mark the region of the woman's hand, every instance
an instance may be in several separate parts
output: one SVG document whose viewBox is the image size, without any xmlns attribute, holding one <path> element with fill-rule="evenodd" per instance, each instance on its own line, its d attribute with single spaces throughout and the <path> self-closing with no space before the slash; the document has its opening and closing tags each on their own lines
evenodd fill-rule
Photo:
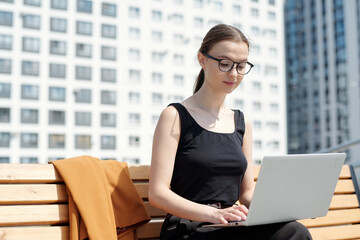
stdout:
<svg viewBox="0 0 360 240">
<path fill-rule="evenodd" d="M 247 215 L 248 213 L 248 209 L 243 205 L 239 205 L 241 206 L 233 206 L 228 208 L 222 209 L 215 209 L 218 211 L 215 211 L 215 216 L 214 223 L 220 223 L 225 224 L 229 222 L 230 221 L 237 221 L 246 220 Z"/>
</svg>

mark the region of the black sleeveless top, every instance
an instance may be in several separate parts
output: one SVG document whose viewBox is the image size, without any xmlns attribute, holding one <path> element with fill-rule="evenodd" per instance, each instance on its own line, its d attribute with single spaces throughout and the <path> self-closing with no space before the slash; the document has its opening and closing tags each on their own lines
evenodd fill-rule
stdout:
<svg viewBox="0 0 360 240">
<path fill-rule="evenodd" d="M 183 105 L 179 103 L 169 104 L 175 107 L 179 113 L 181 125 L 181 131 L 179 143 L 176 155 L 172 179 L 171 180 L 171 190 L 181 196 L 192 201 L 203 204 L 220 203 L 226 206 L 232 206 L 239 198 L 240 185 L 247 167 L 247 161 L 242 151 L 243 139 L 245 129 L 244 114 L 239 110 L 234 110 L 235 120 L 235 131 L 232 133 L 218 133 L 207 130 L 201 127 L 194 119 Z"/>
</svg>

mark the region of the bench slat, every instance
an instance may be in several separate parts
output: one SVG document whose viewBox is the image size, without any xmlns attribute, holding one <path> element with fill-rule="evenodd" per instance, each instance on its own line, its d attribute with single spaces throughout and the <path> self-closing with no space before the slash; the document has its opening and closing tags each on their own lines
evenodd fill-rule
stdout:
<svg viewBox="0 0 360 240">
<path fill-rule="evenodd" d="M 67 195 L 65 185 L 61 184 L 0 184 L 0 204 L 30 204 L 28 203 L 37 204 L 62 203 L 67 202 Z"/>
<path fill-rule="evenodd" d="M 360 223 L 355 225 L 334 226 L 330 227 L 310 228 L 309 230 L 314 240 L 323 239 L 329 240 L 342 239 L 359 239 L 360 237 Z"/>
<path fill-rule="evenodd" d="M 355 193 L 355 190 L 353 182 L 351 179 L 342 179 L 338 180 L 335 190 L 335 194 L 342 194 L 351 193 Z"/>
<path fill-rule="evenodd" d="M 310 219 L 300 220 L 298 221 L 302 223 L 306 226 L 310 228 L 311 227 L 330 226 L 331 225 L 341 225 L 355 223 L 360 223 L 360 209 L 358 208 L 356 209 L 336 210 L 332 210 L 328 211 L 327 215 L 323 217 L 321 217 L 314 219 Z"/>
<path fill-rule="evenodd" d="M 68 240 L 69 238 L 69 227 L 67 226 L 57 226 L 53 227 L 32 227 L 4 228 L 0 228 L 0 239 L 13 240 L 25 239 L 28 240 Z"/>
<path fill-rule="evenodd" d="M 57 172 L 52 164 L 0 164 L 0 183 L 44 183 L 63 182 L 61 178 Z"/>
<path fill-rule="evenodd" d="M 159 209 L 152 206 L 151 206 L 149 202 L 145 201 L 144 204 L 146 209 L 148 213 L 151 217 L 164 217 L 168 214 L 162 210 Z"/>
<path fill-rule="evenodd" d="M 334 209 L 342 209 L 355 208 L 359 208 L 359 202 L 357 197 L 356 194 L 344 194 L 342 195 L 334 195 L 331 202 L 330 207 L 329 209 L 333 210 Z"/>
<path fill-rule="evenodd" d="M 44 205 L 18 205 L 4 206 L 0 206 L 0 226 L 27 225 L 55 225 L 68 223 L 69 219 L 68 214 L 68 205 L 62 204 L 48 204 Z"/>
<path fill-rule="evenodd" d="M 150 166 L 148 165 L 130 165 L 128 166 L 131 179 L 136 180 L 134 181 L 144 180 L 148 180 L 150 176 Z"/>
<path fill-rule="evenodd" d="M 152 219 L 150 222 L 137 228 L 136 233 L 138 239 L 158 239 L 160 235 L 161 227 L 162 227 L 163 219 Z"/>
</svg>

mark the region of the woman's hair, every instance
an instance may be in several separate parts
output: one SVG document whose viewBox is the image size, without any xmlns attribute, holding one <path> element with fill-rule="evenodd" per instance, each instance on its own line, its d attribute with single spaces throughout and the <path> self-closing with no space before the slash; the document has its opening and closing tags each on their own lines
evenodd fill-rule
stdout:
<svg viewBox="0 0 360 240">
<path fill-rule="evenodd" d="M 230 25 L 223 24 L 219 24 L 211 28 L 205 36 L 203 40 L 200 48 L 198 52 L 202 53 L 203 52 L 208 53 L 215 44 L 219 42 L 224 40 L 228 40 L 242 42 L 246 43 L 248 47 L 250 46 L 249 41 L 242 32 L 238 29 Z M 203 84 L 204 80 L 204 71 L 202 68 L 201 70 L 197 77 L 195 82 L 194 87 L 193 93 L 195 93 L 200 89 Z"/>
</svg>

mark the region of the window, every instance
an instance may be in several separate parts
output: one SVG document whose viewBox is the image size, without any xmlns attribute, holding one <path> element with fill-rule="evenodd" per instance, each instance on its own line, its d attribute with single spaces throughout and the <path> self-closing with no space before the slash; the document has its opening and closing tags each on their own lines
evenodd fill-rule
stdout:
<svg viewBox="0 0 360 240">
<path fill-rule="evenodd" d="M 67 20 L 62 18 L 55 18 L 51 17 L 50 20 L 50 30 L 56 32 L 61 32 L 66 33 L 67 31 Z"/>
<path fill-rule="evenodd" d="M 77 57 L 90 58 L 92 57 L 92 45 L 88 44 L 78 43 L 76 45 L 76 55 Z"/>
<path fill-rule="evenodd" d="M 13 14 L 12 12 L 0 11 L 0 25 L 5 26 L 13 26 Z"/>
<path fill-rule="evenodd" d="M 163 80 L 163 75 L 164 74 L 155 72 L 153 73 L 152 74 L 152 83 L 158 84 L 162 84 Z"/>
<path fill-rule="evenodd" d="M 178 25 L 182 25 L 184 23 L 184 19 L 183 15 L 179 14 L 173 14 L 169 16 L 168 19 L 170 19 L 173 24 Z"/>
<path fill-rule="evenodd" d="M 91 22 L 77 21 L 76 24 L 76 33 L 79 35 L 84 35 L 91 36 L 92 34 L 92 24 Z"/>
<path fill-rule="evenodd" d="M 141 115 L 137 113 L 130 113 L 129 116 L 129 125 L 132 126 L 140 126 L 141 122 Z"/>
<path fill-rule="evenodd" d="M 61 41 L 51 40 L 50 43 L 50 54 L 57 55 L 66 55 L 66 43 L 65 41 Z"/>
<path fill-rule="evenodd" d="M 254 121 L 254 130 L 261 130 L 262 126 L 262 125 L 261 121 Z"/>
<path fill-rule="evenodd" d="M 0 122 L 3 123 L 9 123 L 10 121 L 10 109 L 8 108 L 0 108 Z"/>
<path fill-rule="evenodd" d="M 101 113 L 101 126 L 104 127 L 116 127 L 116 114 L 114 113 Z"/>
<path fill-rule="evenodd" d="M 23 20 L 23 28 L 38 29 L 40 29 L 40 25 L 41 21 L 40 16 L 36 15 L 29 14 L 25 14 L 22 16 Z"/>
<path fill-rule="evenodd" d="M 276 103 L 270 103 L 270 110 L 273 112 L 278 112 L 279 110 L 279 105 Z"/>
<path fill-rule="evenodd" d="M 77 12 L 86 13 L 90 13 L 91 15 L 92 11 L 92 1 L 86 0 L 77 0 Z"/>
<path fill-rule="evenodd" d="M 7 74 L 11 74 L 12 70 L 11 72 L 12 66 L 12 61 L 9 59 L 0 59 L 0 73 Z"/>
<path fill-rule="evenodd" d="M 64 64 L 60 64 L 50 63 L 49 66 L 49 76 L 52 78 L 66 78 L 66 65 Z"/>
<path fill-rule="evenodd" d="M 0 157 L 0 163 L 10 163 L 10 158 L 8 157 Z"/>
<path fill-rule="evenodd" d="M 152 125 L 156 125 L 157 124 L 160 117 L 159 115 L 152 115 Z"/>
<path fill-rule="evenodd" d="M 189 40 L 190 39 L 186 39 L 183 34 L 174 34 L 174 43 L 180 45 L 186 44 Z"/>
<path fill-rule="evenodd" d="M 261 82 L 254 81 L 253 84 L 254 93 L 255 92 L 259 92 L 257 93 L 261 92 L 261 87 L 262 89 Z"/>
<path fill-rule="evenodd" d="M 116 103 L 116 91 L 114 91 L 102 90 L 101 93 L 101 104 L 106 104 L 115 105 Z"/>
<path fill-rule="evenodd" d="M 219 1 L 213 1 L 214 9 L 216 12 L 220 12 L 223 11 L 223 3 Z"/>
<path fill-rule="evenodd" d="M 184 65 L 184 56 L 179 54 L 174 54 L 174 64 L 177 65 Z"/>
<path fill-rule="evenodd" d="M 20 159 L 20 163 L 25 164 L 37 164 L 38 162 L 38 158 L 36 157 L 21 157 Z"/>
<path fill-rule="evenodd" d="M 268 147 L 274 150 L 280 149 L 279 148 L 279 142 L 277 141 L 271 141 L 267 143 Z"/>
<path fill-rule="evenodd" d="M 278 93 L 278 85 L 276 84 L 272 84 L 271 83 L 270 88 L 271 93 L 275 93 L 274 94 Z"/>
<path fill-rule="evenodd" d="M 138 49 L 129 49 L 129 59 L 132 61 L 139 61 L 140 59 L 140 50 Z"/>
<path fill-rule="evenodd" d="M 23 148 L 37 148 L 38 146 L 38 134 L 36 133 L 21 133 L 20 147 Z"/>
<path fill-rule="evenodd" d="M 38 100 L 39 98 L 39 87 L 35 85 L 27 85 L 25 84 L 21 86 L 21 98 L 23 99 Z"/>
<path fill-rule="evenodd" d="M 0 0 L 0 2 L 13 3 L 15 1 L 13 0 Z"/>
<path fill-rule="evenodd" d="M 78 149 L 91 149 L 92 145 L 91 139 L 91 135 L 75 135 L 75 148 Z"/>
<path fill-rule="evenodd" d="M 6 35 L 0 34 L 0 49 L 7 50 L 12 50 L 12 36 L 10 35 Z"/>
<path fill-rule="evenodd" d="M 239 99 L 235 99 L 235 104 L 234 102 L 235 108 L 242 109 L 244 108 L 244 104 L 243 100 Z"/>
<path fill-rule="evenodd" d="M 65 111 L 51 110 L 49 110 L 49 125 L 65 125 Z"/>
<path fill-rule="evenodd" d="M 10 133 L 6 132 L 0 132 L 0 147 L 5 148 L 9 148 L 10 146 Z"/>
<path fill-rule="evenodd" d="M 101 149 L 116 149 L 116 136 L 102 135 L 101 138 Z"/>
<path fill-rule="evenodd" d="M 51 0 L 51 8 L 61 10 L 67 10 L 67 0 Z"/>
<path fill-rule="evenodd" d="M 102 46 L 101 49 L 102 55 L 102 59 L 107 60 L 113 60 L 115 61 L 117 57 L 116 51 L 116 47 Z"/>
<path fill-rule="evenodd" d="M 272 11 L 268 11 L 267 16 L 268 14 L 268 19 L 272 21 L 276 20 L 276 13 Z"/>
<path fill-rule="evenodd" d="M 262 148 L 262 141 L 260 140 L 255 140 L 254 143 L 254 148 L 258 150 Z"/>
<path fill-rule="evenodd" d="M 251 8 L 251 16 L 255 18 L 259 17 L 259 10 L 254 8 Z"/>
<path fill-rule="evenodd" d="M 49 134 L 49 138 L 48 147 L 51 148 L 61 149 L 65 148 L 65 135 L 63 134 Z"/>
<path fill-rule="evenodd" d="M 66 91 L 64 87 L 49 87 L 49 100 L 52 101 L 60 101 L 64 102 L 66 97 Z"/>
<path fill-rule="evenodd" d="M 117 6 L 114 4 L 106 3 L 102 3 L 102 15 L 105 16 L 116 17 L 117 15 Z"/>
<path fill-rule="evenodd" d="M 83 66 L 76 66 L 75 69 L 75 78 L 79 80 L 92 80 L 92 69 L 91 67 Z"/>
<path fill-rule="evenodd" d="M 33 76 L 39 76 L 39 62 L 29 61 L 22 61 L 22 75 Z"/>
<path fill-rule="evenodd" d="M 115 25 L 103 24 L 102 25 L 102 37 L 107 38 L 109 38 L 116 39 L 117 33 L 117 27 Z"/>
<path fill-rule="evenodd" d="M 174 85 L 179 86 L 183 86 L 184 84 L 184 76 L 182 75 L 174 75 Z"/>
<path fill-rule="evenodd" d="M 131 82 L 140 82 L 141 80 L 141 71 L 137 70 L 130 69 L 129 72 L 129 78 Z"/>
<path fill-rule="evenodd" d="M 105 68 L 101 68 L 101 81 L 104 82 L 116 82 L 117 76 L 116 69 Z"/>
<path fill-rule="evenodd" d="M 140 8 L 136 7 L 129 7 L 129 17 L 132 18 L 140 18 Z"/>
<path fill-rule="evenodd" d="M 261 111 L 261 103 L 259 102 L 253 102 L 253 110 L 256 111 Z"/>
<path fill-rule="evenodd" d="M 278 122 L 274 122 L 271 121 L 267 122 L 267 127 L 271 129 L 273 131 L 278 131 L 279 129 L 279 123 Z"/>
<path fill-rule="evenodd" d="M 140 137 L 138 136 L 129 136 L 129 146 L 132 147 L 139 147 L 140 145 Z"/>
<path fill-rule="evenodd" d="M 162 12 L 157 10 L 153 10 L 152 13 L 152 20 L 157 22 L 161 22 L 162 20 Z"/>
<path fill-rule="evenodd" d="M 260 31 L 259 27 L 257 27 L 253 26 L 252 28 L 251 26 L 251 31 L 254 36 L 259 36 L 260 35 Z"/>
<path fill-rule="evenodd" d="M 204 22 L 203 18 L 199 17 L 195 17 L 194 20 L 194 26 L 198 28 L 202 28 L 204 26 Z"/>
<path fill-rule="evenodd" d="M 277 57 L 278 53 L 277 52 L 277 48 L 275 48 L 271 47 L 270 49 L 269 47 L 269 53 L 271 57 Z"/>
<path fill-rule="evenodd" d="M 267 65 L 265 68 L 265 74 L 270 75 L 277 75 L 278 70 L 276 66 Z"/>
<path fill-rule="evenodd" d="M 37 124 L 38 122 L 38 110 L 36 109 L 27 109 L 23 108 L 25 109 L 21 109 L 21 123 L 33 124 Z"/>
<path fill-rule="evenodd" d="M 233 14 L 236 15 L 240 15 L 241 13 L 241 6 L 239 5 L 233 5 Z"/>
<path fill-rule="evenodd" d="M 75 125 L 78 126 L 91 126 L 92 119 L 91 114 L 91 112 L 77 112 L 79 111 L 75 112 Z"/>
<path fill-rule="evenodd" d="M 24 5 L 39 6 L 41 6 L 41 0 L 24 0 Z"/>
<path fill-rule="evenodd" d="M 163 100 L 163 94 L 159 93 L 153 93 L 152 96 L 152 103 L 158 105 L 158 104 L 162 104 Z"/>
<path fill-rule="evenodd" d="M 128 99 L 130 103 L 139 104 L 140 102 L 140 93 L 138 92 L 129 92 L 128 97 Z"/>
<path fill-rule="evenodd" d="M 140 29 L 138 28 L 130 27 L 129 30 L 129 38 L 132 39 L 140 39 Z"/>
<path fill-rule="evenodd" d="M 23 37 L 22 46 L 22 50 L 25 52 L 39 52 L 40 50 L 40 39 L 37 38 Z"/>
<path fill-rule="evenodd" d="M 152 41 L 155 42 L 162 42 L 163 40 L 163 36 L 162 32 L 158 31 L 152 31 Z"/>
<path fill-rule="evenodd" d="M 90 89 L 76 89 L 78 90 L 74 90 L 75 98 L 75 102 L 78 103 L 91 103 L 91 99 L 92 93 Z"/>
<path fill-rule="evenodd" d="M 129 164 L 129 165 L 136 164 L 140 164 L 140 160 L 139 158 L 131 157 L 124 157 L 123 160 L 123 162 L 125 162 Z"/>
<path fill-rule="evenodd" d="M 197 8 L 203 8 L 204 4 L 204 0 L 194 0 L 194 7 Z"/>
<path fill-rule="evenodd" d="M 11 84 L 7 83 L 0 83 L 0 98 L 10 98 L 11 96 Z"/>
<path fill-rule="evenodd" d="M 274 6 L 275 6 L 275 0 L 268 0 L 268 4 Z"/>
</svg>

